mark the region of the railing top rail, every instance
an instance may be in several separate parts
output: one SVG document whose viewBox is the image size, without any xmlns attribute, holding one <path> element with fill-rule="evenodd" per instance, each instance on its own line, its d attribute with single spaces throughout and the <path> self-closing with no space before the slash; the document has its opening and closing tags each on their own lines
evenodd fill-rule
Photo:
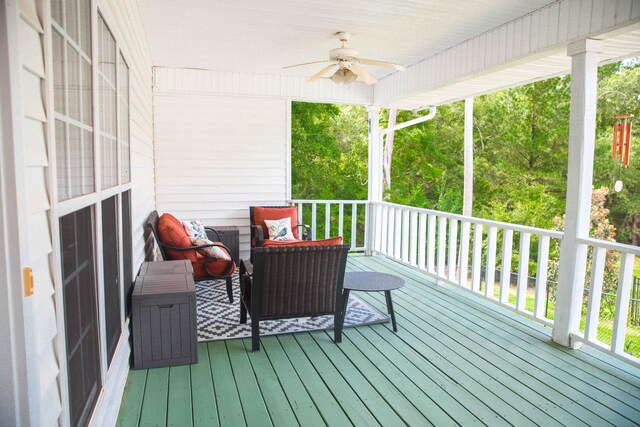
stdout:
<svg viewBox="0 0 640 427">
<path fill-rule="evenodd" d="M 422 208 L 412 207 L 404 205 L 385 202 L 371 202 L 374 204 L 378 204 L 384 206 L 394 207 L 427 214 L 480 224 L 488 226 L 494 226 L 500 228 L 521 232 L 561 239 L 564 234 L 563 232 L 513 224 L 457 214 Z"/>
<path fill-rule="evenodd" d="M 294 199 L 292 200 L 288 200 L 287 203 L 302 203 L 307 204 L 311 203 L 324 204 L 330 203 L 331 204 L 350 204 L 354 203 L 363 204 L 370 203 L 366 200 L 320 200 Z"/>
<path fill-rule="evenodd" d="M 579 243 L 586 244 L 591 246 L 600 247 L 610 250 L 632 254 L 640 257 L 640 247 L 632 245 L 609 241 L 591 238 L 578 238 L 577 240 Z"/>
</svg>

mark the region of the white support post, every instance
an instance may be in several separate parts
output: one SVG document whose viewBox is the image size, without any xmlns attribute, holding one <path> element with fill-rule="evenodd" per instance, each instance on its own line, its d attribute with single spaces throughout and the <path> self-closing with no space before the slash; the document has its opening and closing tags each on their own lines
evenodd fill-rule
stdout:
<svg viewBox="0 0 640 427">
<path fill-rule="evenodd" d="M 468 216 L 472 216 L 473 188 L 473 116 L 474 98 L 467 98 L 465 102 L 464 129 L 464 174 L 463 197 L 463 215 Z"/>
<path fill-rule="evenodd" d="M 579 243 L 578 239 L 588 237 L 589 233 L 596 117 L 598 51 L 602 50 L 602 41 L 589 39 L 584 39 L 568 46 L 567 52 L 572 61 L 571 78 L 571 93 L 567 188 L 565 229 L 560 252 L 557 296 L 552 337 L 555 342 L 573 348 L 578 348 L 580 344 L 571 340 L 571 333 L 579 330 L 587 255 L 587 245 Z"/>
<path fill-rule="evenodd" d="M 368 114 L 368 203 L 382 202 L 382 144 L 379 126 L 380 106 L 370 106 L 367 108 Z M 371 246 L 373 241 L 373 236 L 376 225 L 372 220 L 373 214 L 367 217 L 368 222 L 366 229 L 368 235 L 365 239 L 365 255 L 371 255 L 373 251 Z M 370 213 L 374 210 L 369 209 Z"/>
</svg>

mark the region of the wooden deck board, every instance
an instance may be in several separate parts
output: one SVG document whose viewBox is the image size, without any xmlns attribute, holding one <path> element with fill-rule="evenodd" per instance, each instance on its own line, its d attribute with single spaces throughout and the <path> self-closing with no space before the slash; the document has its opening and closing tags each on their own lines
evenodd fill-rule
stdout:
<svg viewBox="0 0 640 427">
<path fill-rule="evenodd" d="M 434 301 L 435 293 L 431 292 L 425 287 L 420 287 L 415 290 L 400 290 L 398 298 L 411 310 L 410 305 L 418 305 L 421 311 L 430 310 L 432 314 L 439 313 L 448 325 L 491 353 L 499 356 L 514 367 L 522 365 L 521 360 L 527 360 L 528 364 L 523 366 L 528 374 L 553 388 L 552 394 L 557 398 L 558 394 L 572 397 L 567 404 L 577 409 L 585 422 L 593 423 L 592 415 L 601 417 L 603 423 L 611 423 L 618 425 L 640 418 L 637 387 L 634 395 L 618 389 L 610 384 L 598 383 L 598 379 L 592 376 L 593 369 L 589 372 L 576 369 L 565 363 L 564 368 L 569 368 L 569 372 L 554 365 L 567 353 L 561 352 L 552 357 L 544 352 L 536 351 L 542 347 L 550 347 L 547 343 L 538 341 L 540 347 L 523 349 L 513 343 L 514 334 L 507 335 L 510 329 L 508 322 L 495 323 L 491 324 L 487 323 L 485 313 L 479 315 L 468 305 L 463 307 L 450 305 L 442 300 Z M 531 381 L 522 383 L 531 385 Z M 582 406 L 576 408 L 574 403 Z M 454 318 L 449 314 L 456 313 Z"/>
<path fill-rule="evenodd" d="M 399 332 L 394 334 L 388 324 L 345 329 L 342 345 L 334 345 L 332 331 L 262 337 L 262 352 L 251 354 L 249 340 L 231 340 L 198 344 L 199 363 L 189 366 L 133 371 L 129 375 L 118 420 L 118 425 L 211 425 L 215 426 L 346 425 L 488 425 L 640 425 L 640 370 L 593 349 L 569 350 L 551 343 L 549 329 L 462 290 L 445 286 L 436 286 L 431 278 L 417 271 L 381 257 L 349 256 L 348 269 L 388 272 L 404 277 L 407 286 L 393 293 Z M 386 311 L 383 294 L 358 294 L 379 310 Z"/>
</svg>

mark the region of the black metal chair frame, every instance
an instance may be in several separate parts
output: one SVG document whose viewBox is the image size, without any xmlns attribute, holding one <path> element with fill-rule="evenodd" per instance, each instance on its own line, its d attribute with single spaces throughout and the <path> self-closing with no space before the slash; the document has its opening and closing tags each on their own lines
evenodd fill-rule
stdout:
<svg viewBox="0 0 640 427">
<path fill-rule="evenodd" d="M 194 251 L 211 247 L 222 247 L 227 253 L 231 255 L 231 252 L 225 245 L 216 243 L 190 247 L 188 248 L 178 247 L 163 243 L 160 239 L 157 232 L 157 225 L 159 217 L 158 212 L 154 210 L 145 224 L 145 228 L 153 235 L 164 261 L 169 259 L 164 249 L 169 249 L 181 252 Z M 211 279 L 225 279 L 227 293 L 230 303 L 233 303 L 232 273 L 234 270 L 234 265 L 233 260 L 229 265 L 222 275 L 212 274 L 208 267 L 210 263 L 218 261 L 217 257 L 203 255 L 205 259 L 205 268 Z M 216 241 L 220 241 L 220 237 L 217 231 L 211 227 L 205 227 L 209 240 Z M 208 278 L 198 280 L 208 280 Z"/>
<path fill-rule="evenodd" d="M 253 263 L 243 259 L 240 264 L 240 323 L 245 324 L 247 320 L 247 312 L 251 317 L 252 351 L 260 351 L 259 321 L 268 320 L 334 314 L 334 342 L 340 344 L 342 336 L 343 284 L 349 245 L 319 246 L 287 247 L 255 247 Z M 305 305 L 294 314 L 282 314 L 292 307 L 280 299 L 275 299 L 275 304 L 269 305 L 267 310 L 261 302 L 263 298 L 268 302 L 274 302 L 269 292 L 277 289 L 280 294 L 286 294 L 287 287 L 294 287 L 300 292 L 312 293 L 320 291 L 328 286 L 335 286 L 331 309 L 324 305 L 319 312 Z M 329 276 L 332 283 L 323 283 L 321 278 L 325 276 L 322 271 L 323 268 L 335 268 Z M 334 257 L 330 261 L 327 257 Z M 271 312 L 265 315 L 264 311 Z"/>
</svg>

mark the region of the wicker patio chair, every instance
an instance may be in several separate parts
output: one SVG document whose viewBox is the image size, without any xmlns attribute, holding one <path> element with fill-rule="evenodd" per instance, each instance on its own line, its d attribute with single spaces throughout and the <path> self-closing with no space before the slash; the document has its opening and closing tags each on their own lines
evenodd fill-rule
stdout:
<svg viewBox="0 0 640 427">
<path fill-rule="evenodd" d="M 309 225 L 301 224 L 297 214 L 297 210 L 295 206 L 250 206 L 250 224 L 252 236 L 251 243 L 251 247 L 261 247 L 265 240 L 269 239 L 269 235 L 264 223 L 264 219 L 279 219 L 288 216 L 292 218 L 291 224 L 293 233 L 296 238 L 302 240 L 311 240 L 311 230 Z"/>
<path fill-rule="evenodd" d="M 153 236 L 162 256 L 163 260 L 168 260 L 181 259 L 190 260 L 194 269 L 194 278 L 196 281 L 214 279 L 225 279 L 228 297 L 230 302 L 233 303 L 232 276 L 236 269 L 236 266 L 233 260 L 224 260 L 201 254 L 198 250 L 214 246 L 222 248 L 231 255 L 230 250 L 220 242 L 220 237 L 217 231 L 213 228 L 209 227 L 205 227 L 209 239 L 215 243 L 198 246 L 176 246 L 165 243 L 162 241 L 158 232 L 158 226 L 159 216 L 157 211 L 153 211 L 150 216 L 145 225 L 145 229 Z"/>
<path fill-rule="evenodd" d="M 341 342 L 342 325 L 340 321 L 340 314 L 342 310 L 342 289 L 349 245 L 336 245 L 330 246 L 316 245 L 299 247 L 259 247 L 254 249 L 254 263 L 245 260 L 241 261 L 240 269 L 241 285 L 240 322 L 247 323 L 247 311 L 251 317 L 252 345 L 253 351 L 260 351 L 259 335 L 259 322 L 265 320 L 334 314 L 334 342 Z"/>
</svg>

